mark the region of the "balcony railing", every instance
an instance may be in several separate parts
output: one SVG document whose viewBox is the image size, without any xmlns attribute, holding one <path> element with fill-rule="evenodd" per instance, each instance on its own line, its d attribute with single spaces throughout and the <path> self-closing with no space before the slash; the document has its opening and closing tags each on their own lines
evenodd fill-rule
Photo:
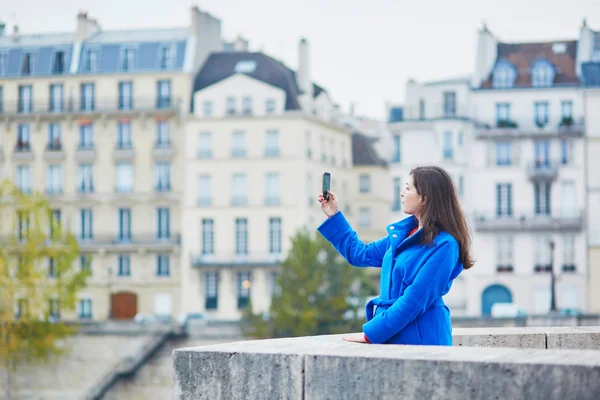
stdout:
<svg viewBox="0 0 600 400">
<path fill-rule="evenodd" d="M 422 121 L 446 119 L 469 119 L 471 114 L 469 107 L 451 102 L 447 103 L 440 102 L 434 103 L 429 103 L 425 102 L 422 108 L 419 104 L 411 104 L 404 108 L 404 115 L 403 117 L 405 121 Z"/>
<path fill-rule="evenodd" d="M 158 250 L 167 250 L 179 246 L 181 242 L 181 234 L 172 234 L 168 237 L 158 237 L 157 233 L 147 233 L 143 234 L 129 233 L 129 236 L 117 233 L 113 235 L 107 234 L 94 235 L 89 239 L 83 239 L 77 236 L 80 247 L 84 250 L 94 250 L 102 248 L 117 249 L 136 249 L 142 247 Z"/>
<path fill-rule="evenodd" d="M 133 98 L 125 102 L 117 96 L 112 98 L 95 98 L 90 101 L 81 99 L 80 97 L 65 99 L 61 102 L 36 101 L 34 102 L 3 102 L 0 111 L 0 115 L 6 116 L 29 115 L 49 115 L 91 113 L 113 113 L 117 114 L 122 113 L 177 111 L 181 102 L 179 98 L 156 98 L 149 97 Z"/>
<path fill-rule="evenodd" d="M 558 163 L 549 161 L 545 161 L 541 162 L 533 162 L 529 164 L 528 169 L 528 175 L 530 180 L 539 181 L 552 181 L 556 179 L 558 175 Z"/>
<path fill-rule="evenodd" d="M 476 136 L 480 138 L 537 138 L 561 136 L 562 137 L 579 137 L 583 136 L 585 129 L 585 122 L 583 117 L 571 118 L 550 119 L 547 121 L 536 119 L 532 114 L 504 119 L 497 119 L 493 121 L 485 122 L 476 118 L 477 122 L 476 129 Z"/>
<path fill-rule="evenodd" d="M 484 232 L 507 232 L 530 231 L 568 231 L 575 232 L 583 230 L 584 220 L 583 212 L 580 210 L 561 210 L 561 213 L 537 214 L 531 210 L 523 212 L 512 212 L 508 215 L 499 215 L 493 211 L 487 212 L 477 212 L 474 216 L 474 226 L 477 231 Z"/>
<path fill-rule="evenodd" d="M 232 266 L 247 267 L 272 266 L 279 265 L 284 261 L 285 257 L 282 253 L 275 253 L 265 252 L 257 253 L 249 252 L 248 254 L 242 255 L 236 254 L 236 250 L 229 250 L 225 251 L 217 251 L 213 254 L 195 254 L 191 255 L 191 262 L 193 267 L 201 268 L 206 267 Z"/>
</svg>

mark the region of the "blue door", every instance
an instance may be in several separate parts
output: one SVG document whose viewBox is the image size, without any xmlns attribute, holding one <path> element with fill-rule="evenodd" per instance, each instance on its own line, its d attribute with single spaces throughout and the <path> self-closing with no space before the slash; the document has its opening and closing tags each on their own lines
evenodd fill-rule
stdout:
<svg viewBox="0 0 600 400">
<path fill-rule="evenodd" d="M 512 295 L 509 289 L 502 285 L 495 284 L 488 287 L 484 290 L 482 294 L 481 311 L 482 316 L 490 316 L 492 307 L 494 303 L 512 303 Z"/>
</svg>

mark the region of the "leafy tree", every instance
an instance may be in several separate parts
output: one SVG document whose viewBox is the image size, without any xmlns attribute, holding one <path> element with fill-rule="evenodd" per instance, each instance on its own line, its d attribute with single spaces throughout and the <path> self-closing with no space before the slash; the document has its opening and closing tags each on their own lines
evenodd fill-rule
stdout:
<svg viewBox="0 0 600 400">
<path fill-rule="evenodd" d="M 244 311 L 242 329 L 244 334 L 251 337 L 262 338 L 319 335 L 339 333 L 360 330 L 364 320 L 358 316 L 358 310 L 363 308 L 364 302 L 359 300 L 374 292 L 374 288 L 367 278 L 364 270 L 350 266 L 328 242 L 319 235 L 315 237 L 304 231 L 300 231 L 291 239 L 292 247 L 287 258 L 282 265 L 278 280 L 278 290 L 272 298 L 269 314 L 253 314 L 251 303 Z"/>
<path fill-rule="evenodd" d="M 74 328 L 59 320 L 60 311 L 71 311 L 75 309 L 78 291 L 85 287 L 88 272 L 81 271 L 73 266 L 79 254 L 78 244 L 73 234 L 63 231 L 47 200 L 40 194 L 25 195 L 8 180 L 0 182 L 0 361 L 5 370 L 5 398 L 12 399 L 12 377 L 22 363 L 47 361 L 51 355 L 61 354 L 59 341 L 74 333 Z"/>
</svg>

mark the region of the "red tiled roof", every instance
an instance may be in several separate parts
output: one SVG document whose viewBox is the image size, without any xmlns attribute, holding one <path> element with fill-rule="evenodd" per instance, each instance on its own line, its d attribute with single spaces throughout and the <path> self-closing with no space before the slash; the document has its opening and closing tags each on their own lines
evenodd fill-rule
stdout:
<svg viewBox="0 0 600 400">
<path fill-rule="evenodd" d="M 534 62 L 540 59 L 544 59 L 552 63 L 556 70 L 554 84 L 578 84 L 579 80 L 576 74 L 576 61 L 577 41 L 557 41 L 553 42 L 531 43 L 498 43 L 497 48 L 497 61 L 503 60 L 511 63 L 517 68 L 518 72 L 514 87 L 531 87 L 531 68 Z M 566 47 L 566 51 L 562 53 L 556 53 L 553 49 L 553 45 L 557 43 L 563 43 Z M 492 88 L 492 72 L 489 77 L 481 86 L 483 88 Z"/>
</svg>

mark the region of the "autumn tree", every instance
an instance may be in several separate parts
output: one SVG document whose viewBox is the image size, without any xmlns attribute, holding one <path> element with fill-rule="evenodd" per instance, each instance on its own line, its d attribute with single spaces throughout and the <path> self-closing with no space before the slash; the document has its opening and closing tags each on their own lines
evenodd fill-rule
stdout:
<svg viewBox="0 0 600 400">
<path fill-rule="evenodd" d="M 60 223 L 60 215 L 52 211 L 48 201 L 38 193 L 27 195 L 22 192 L 8 179 L 0 183 L 0 360 L 5 370 L 5 398 L 12 399 L 12 378 L 20 364 L 46 361 L 53 355 L 60 353 L 59 341 L 75 333 L 74 328 L 60 321 L 60 312 L 75 310 L 78 292 L 85 286 L 88 273 L 73 266 L 79 255 L 77 239 L 70 233 L 63 230 Z"/>
<path fill-rule="evenodd" d="M 273 295 L 269 312 L 265 314 L 254 314 L 251 305 L 244 310 L 242 325 L 243 333 L 247 336 L 258 338 L 305 336 L 341 333 L 360 330 L 364 320 L 359 315 L 358 310 L 364 308 L 365 298 L 376 290 L 368 279 L 364 270 L 350 266 L 339 254 L 334 247 L 319 235 L 312 235 L 305 231 L 299 231 L 291 240 L 292 248 L 282 265 L 278 280 L 277 292 Z"/>
</svg>

